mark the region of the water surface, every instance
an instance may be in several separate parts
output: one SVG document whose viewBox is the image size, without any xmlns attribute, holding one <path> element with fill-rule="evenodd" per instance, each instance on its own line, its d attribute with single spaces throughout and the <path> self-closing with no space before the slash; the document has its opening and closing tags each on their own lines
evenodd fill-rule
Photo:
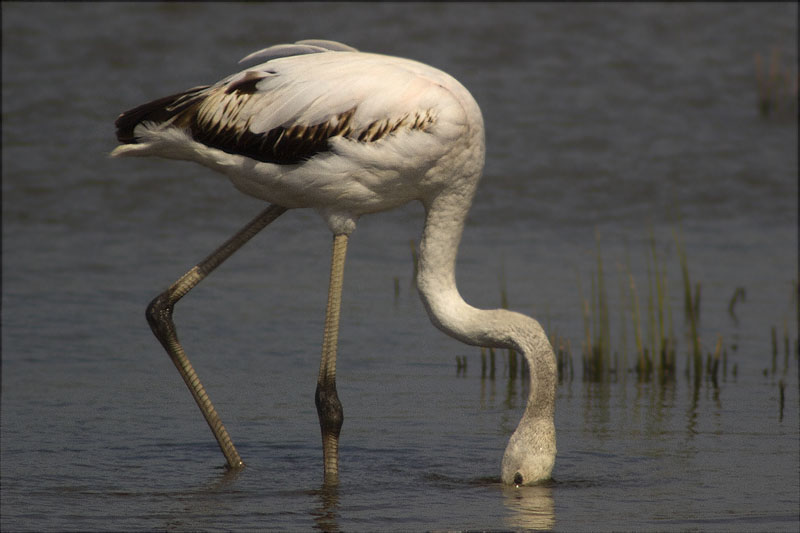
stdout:
<svg viewBox="0 0 800 533">
<path fill-rule="evenodd" d="M 790 116 L 765 118 L 758 113 L 754 58 L 777 49 L 796 76 L 796 4 L 721 5 L 357 4 L 3 4 L 2 488 L 0 526 L 4 530 L 399 530 L 476 529 L 797 531 L 799 509 L 797 356 L 783 354 L 783 331 L 796 343 L 797 217 L 797 121 Z M 559 453 L 551 484 L 514 490 L 499 485 L 499 460 L 524 406 L 527 391 L 519 379 L 509 381 L 501 353 L 495 379 L 481 378 L 479 351 L 448 338 L 431 326 L 413 287 L 409 241 L 418 239 L 424 213 L 418 205 L 362 219 L 349 247 L 340 341 L 339 390 L 345 408 L 339 489 L 322 490 L 319 433 L 313 399 L 325 301 L 330 236 L 314 212 L 290 211 L 181 302 L 175 314 L 182 340 L 249 468 L 238 474 L 225 473 L 222 456 L 184 386 L 143 320 L 146 302 L 262 209 L 258 201 L 240 195 L 225 179 L 191 164 L 151 160 L 109 160 L 115 116 L 131 106 L 230 74 L 239 58 L 263 46 L 306 38 L 331 38 L 368 50 L 415 58 L 448 71 L 468 86 L 483 109 L 487 131 L 487 168 L 465 231 L 458 263 L 458 284 L 467 302 L 486 309 L 499 306 L 502 276 L 513 308 L 529 314 L 571 342 L 576 374 L 558 387 L 556 419 Z M 693 280 L 702 284 L 701 339 L 707 352 L 722 334 L 729 364 L 716 385 L 684 378 L 687 344 L 679 346 L 675 381 L 637 383 L 629 354 L 613 382 L 587 383 L 581 377 L 581 289 L 588 298 L 597 236 L 606 266 L 614 335 L 620 330 L 620 271 L 627 262 L 641 287 L 646 287 L 650 227 L 666 264 L 674 327 L 683 336 L 681 281 L 672 230 L 681 228 Z M 782 345 L 773 370 L 770 330 L 775 326 Z M 732 318 L 727 306 L 737 286 L 747 289 Z M 467 372 L 457 372 L 455 357 L 468 358 Z"/>
</svg>

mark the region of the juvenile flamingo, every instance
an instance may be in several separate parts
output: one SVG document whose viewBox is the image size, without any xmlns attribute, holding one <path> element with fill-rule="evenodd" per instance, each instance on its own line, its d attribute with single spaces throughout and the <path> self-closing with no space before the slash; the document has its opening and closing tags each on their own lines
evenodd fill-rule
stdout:
<svg viewBox="0 0 800 533">
<path fill-rule="evenodd" d="M 332 263 L 321 360 L 315 398 L 323 441 L 324 481 L 328 483 L 338 481 L 338 442 L 344 414 L 336 390 L 335 375 L 342 281 L 348 238 L 360 216 L 391 209 L 416 199 L 427 210 L 418 259 L 418 290 L 433 324 L 450 336 L 470 345 L 513 349 L 523 354 L 530 366 L 530 392 L 523 415 L 505 450 L 500 474 L 504 484 L 531 484 L 550 478 L 556 455 L 554 417 L 556 366 L 554 352 L 540 324 L 530 317 L 503 309 L 481 310 L 468 305 L 460 296 L 455 283 L 455 262 L 464 224 L 483 170 L 485 149 L 483 119 L 476 101 L 458 81 L 442 71 L 412 60 L 362 52 L 334 41 L 308 40 L 265 48 L 242 59 L 262 62 L 208 86 L 201 86 L 127 110 L 116 121 L 119 145 L 111 156 L 154 156 L 193 161 L 227 175 L 237 189 L 272 205 L 151 302 L 146 313 L 150 326 L 180 372 L 212 430 L 231 469 L 245 466 L 178 340 L 172 314 L 176 302 L 260 230 L 290 208 L 314 208 L 333 232 Z"/>
</svg>

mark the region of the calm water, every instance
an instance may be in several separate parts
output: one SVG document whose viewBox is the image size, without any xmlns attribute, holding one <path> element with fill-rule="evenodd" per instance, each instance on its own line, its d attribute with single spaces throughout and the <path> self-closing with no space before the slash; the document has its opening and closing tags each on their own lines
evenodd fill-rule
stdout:
<svg viewBox="0 0 800 533">
<path fill-rule="evenodd" d="M 764 119 L 757 111 L 754 55 L 780 50 L 782 64 L 797 76 L 797 5 L 515 5 L 271 4 L 257 5 L 3 4 L 2 481 L 1 530 L 417 530 L 476 529 L 797 531 L 800 508 L 797 357 L 783 354 L 782 333 L 798 339 L 793 283 L 797 278 L 797 121 L 789 116 Z M 142 313 L 149 300 L 262 208 L 207 170 L 177 161 L 109 160 L 116 114 L 139 103 L 228 75 L 242 56 L 265 45 L 316 37 L 341 40 L 359 48 L 420 59 L 454 74 L 472 91 L 487 117 L 488 163 L 459 254 L 459 284 L 466 301 L 483 308 L 497 307 L 504 276 L 511 304 L 571 341 L 575 377 L 559 385 L 556 418 L 559 451 L 552 484 L 512 490 L 499 485 L 499 461 L 527 397 L 519 380 L 509 382 L 501 355 L 495 379 L 481 379 L 479 352 L 444 336 L 431 326 L 411 283 L 410 240 L 419 238 L 423 210 L 417 205 L 363 219 L 351 242 L 346 274 L 338 383 L 345 410 L 339 490 L 321 490 L 320 442 L 313 398 L 324 309 L 330 236 L 313 212 L 286 214 L 180 303 L 175 313 L 182 340 L 249 468 L 237 475 L 225 474 L 222 456 L 175 370 L 149 332 Z M 615 383 L 586 383 L 580 378 L 581 290 L 588 296 L 597 234 L 605 263 L 615 339 L 621 329 L 620 274 L 627 260 L 645 299 L 650 227 L 668 272 L 675 330 L 684 330 L 680 274 L 672 232 L 680 221 L 693 281 L 702 283 L 701 338 L 708 352 L 721 334 L 729 363 L 717 387 L 704 380 L 697 389 L 684 376 L 686 343 L 678 347 L 678 379 L 661 387 L 621 371 Z M 769 329 L 776 326 L 781 348 L 773 370 Z M 738 286 L 747 292 L 732 318 L 727 304 Z M 457 372 L 455 357 L 467 356 L 467 372 Z M 780 411 L 780 381 L 785 384 L 784 409 Z"/>
</svg>

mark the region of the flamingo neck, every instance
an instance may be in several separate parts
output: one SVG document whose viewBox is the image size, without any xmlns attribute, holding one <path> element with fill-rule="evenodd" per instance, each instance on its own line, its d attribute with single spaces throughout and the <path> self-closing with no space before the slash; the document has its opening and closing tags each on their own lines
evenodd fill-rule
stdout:
<svg viewBox="0 0 800 533">
<path fill-rule="evenodd" d="M 525 484 L 549 478 L 555 455 L 554 407 L 557 372 L 555 356 L 545 333 L 537 321 L 522 314 L 502 309 L 482 310 L 469 305 L 461 297 L 456 286 L 455 273 L 456 256 L 472 195 L 439 196 L 428 204 L 425 226 L 420 244 L 417 281 L 420 294 L 430 318 L 434 325 L 447 334 L 467 344 L 495 348 L 511 348 L 523 354 L 530 367 L 530 391 L 525 411 L 518 427 L 510 440 L 503 461 L 503 482 L 514 483 L 517 472 L 523 472 L 522 478 Z"/>
</svg>

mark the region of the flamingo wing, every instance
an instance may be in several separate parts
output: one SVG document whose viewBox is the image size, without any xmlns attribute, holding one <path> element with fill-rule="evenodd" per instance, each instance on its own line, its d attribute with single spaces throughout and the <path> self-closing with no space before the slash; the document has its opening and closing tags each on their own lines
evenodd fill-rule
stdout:
<svg viewBox="0 0 800 533">
<path fill-rule="evenodd" d="M 337 137 L 370 144 L 401 130 L 428 131 L 436 120 L 437 98 L 425 98 L 428 89 L 439 86 L 418 73 L 416 62 L 379 55 L 360 53 L 351 47 L 330 41 L 311 40 L 289 45 L 277 45 L 249 55 L 245 60 L 267 58 L 265 62 L 232 75 L 213 85 L 197 87 L 153 101 L 125 112 L 116 121 L 118 140 L 125 145 L 143 144 L 148 146 L 127 146 L 128 150 L 147 150 L 146 155 L 170 155 L 153 153 L 154 133 L 170 129 L 184 130 L 195 141 L 228 153 L 242 155 L 258 161 L 283 165 L 298 164 L 330 149 L 330 138 Z"/>
</svg>

